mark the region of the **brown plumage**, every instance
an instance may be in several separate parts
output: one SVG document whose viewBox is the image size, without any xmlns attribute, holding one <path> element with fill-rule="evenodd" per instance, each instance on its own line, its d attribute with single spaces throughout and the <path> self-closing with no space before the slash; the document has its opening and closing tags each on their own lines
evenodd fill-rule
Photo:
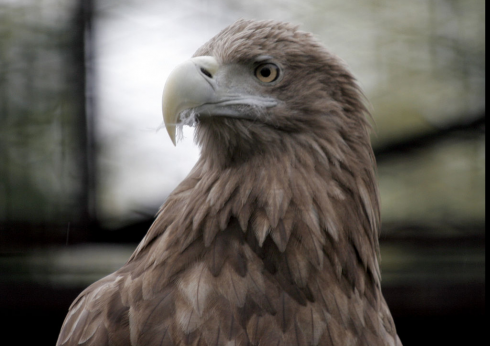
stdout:
<svg viewBox="0 0 490 346">
<path fill-rule="evenodd" d="M 181 123 L 197 118 L 196 138 L 202 150 L 200 159 L 189 175 L 166 200 L 152 226 L 126 265 L 116 272 L 91 285 L 73 303 L 63 325 L 57 345 L 189 345 L 200 346 L 261 345 L 320 345 L 324 346 L 371 345 L 401 345 L 391 315 L 381 292 L 378 260 L 379 200 L 375 175 L 375 162 L 369 139 L 369 127 L 361 92 L 343 63 L 309 35 L 286 23 L 241 20 L 225 29 L 196 52 L 195 57 L 192 62 L 213 88 L 213 101 L 198 87 L 198 102 L 168 111 L 165 102 L 172 96 L 164 96 L 164 117 Z M 236 100 L 228 104 L 215 98 L 223 89 Z M 171 93 L 173 83 L 182 83 L 180 71 L 166 87 L 166 93 Z M 171 138 L 174 134 L 171 122 L 168 126 Z M 275 72 L 279 75 L 271 81 L 270 74 Z"/>
</svg>

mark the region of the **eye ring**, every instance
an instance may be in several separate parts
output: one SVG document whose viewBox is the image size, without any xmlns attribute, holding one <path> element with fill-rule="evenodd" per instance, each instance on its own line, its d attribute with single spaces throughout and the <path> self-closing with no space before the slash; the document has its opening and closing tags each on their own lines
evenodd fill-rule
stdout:
<svg viewBox="0 0 490 346">
<path fill-rule="evenodd" d="M 260 64 L 255 70 L 255 77 L 260 81 L 264 83 L 271 83 L 275 81 L 279 78 L 280 72 L 279 67 L 276 65 L 272 63 L 263 63 L 265 64 Z"/>
</svg>

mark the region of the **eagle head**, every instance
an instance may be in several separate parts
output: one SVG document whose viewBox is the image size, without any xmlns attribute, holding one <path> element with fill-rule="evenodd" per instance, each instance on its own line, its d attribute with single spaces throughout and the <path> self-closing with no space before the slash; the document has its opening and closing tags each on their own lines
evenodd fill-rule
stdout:
<svg viewBox="0 0 490 346">
<path fill-rule="evenodd" d="M 163 113 L 167 131 L 175 145 L 176 125 L 196 125 L 196 139 L 202 150 L 201 156 L 212 164 L 224 166 L 249 160 L 253 156 L 295 155 L 293 148 L 305 140 L 318 147 L 334 162 L 348 155 L 358 163 L 369 146 L 369 125 L 366 119 L 362 95 L 352 75 L 341 60 L 326 49 L 311 35 L 290 24 L 272 21 L 240 20 L 225 29 L 196 51 L 193 57 L 176 68 L 170 75 L 165 86 L 163 96 Z"/>
</svg>

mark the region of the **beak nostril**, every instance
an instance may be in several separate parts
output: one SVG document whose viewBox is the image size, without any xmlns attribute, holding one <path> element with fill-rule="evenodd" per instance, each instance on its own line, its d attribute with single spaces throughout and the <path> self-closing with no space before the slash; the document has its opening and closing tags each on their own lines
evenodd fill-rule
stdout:
<svg viewBox="0 0 490 346">
<path fill-rule="evenodd" d="M 212 74 L 207 70 L 205 68 L 201 67 L 200 70 L 203 74 L 210 78 L 212 78 Z"/>
</svg>

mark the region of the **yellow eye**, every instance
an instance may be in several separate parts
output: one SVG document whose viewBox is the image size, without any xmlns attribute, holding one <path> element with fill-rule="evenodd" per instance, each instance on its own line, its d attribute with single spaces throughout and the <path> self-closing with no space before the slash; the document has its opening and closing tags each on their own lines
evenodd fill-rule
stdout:
<svg viewBox="0 0 490 346">
<path fill-rule="evenodd" d="M 279 76 L 279 67 L 274 64 L 270 63 L 266 63 L 258 66 L 255 70 L 255 76 L 262 82 L 266 83 L 270 83 L 276 80 Z"/>
</svg>

